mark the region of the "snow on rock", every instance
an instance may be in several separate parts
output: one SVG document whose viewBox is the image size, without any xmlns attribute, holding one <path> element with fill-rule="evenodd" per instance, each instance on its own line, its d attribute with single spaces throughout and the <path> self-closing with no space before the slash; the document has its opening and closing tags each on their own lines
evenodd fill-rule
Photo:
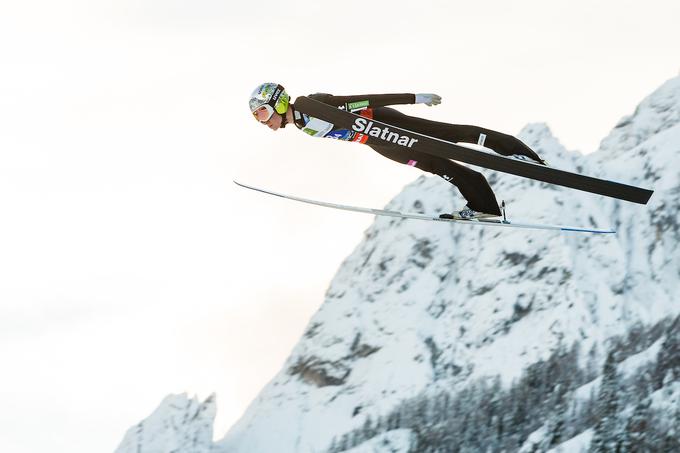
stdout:
<svg viewBox="0 0 680 453">
<path fill-rule="evenodd" d="M 548 453 L 584 453 L 588 451 L 594 433 L 592 429 L 590 429 L 564 442 L 552 449 L 548 450 Z"/>
<path fill-rule="evenodd" d="M 641 102 L 633 114 L 622 118 L 611 133 L 601 142 L 600 149 L 604 152 L 609 152 L 615 157 L 641 144 L 651 137 L 680 123 L 680 76 L 668 81 Z"/>
<path fill-rule="evenodd" d="M 541 427 L 541 428 L 530 434 L 527 439 L 517 452 L 520 453 L 533 453 L 539 451 L 541 446 L 545 441 L 546 431 L 545 427 Z"/>
<path fill-rule="evenodd" d="M 548 150 L 548 155 L 542 152 L 542 157 L 547 160 L 550 166 L 570 171 L 576 171 L 582 156 L 579 152 L 567 151 L 564 147 L 552 133 L 548 125 L 544 123 L 530 123 L 522 129 L 518 136 L 531 148 L 537 150 Z"/>
<path fill-rule="evenodd" d="M 136 425 L 129 429 L 115 453 L 168 453 L 172 452 L 191 453 L 210 453 L 212 446 L 213 425 L 216 412 L 215 398 L 213 394 L 201 403 L 195 398 L 188 398 L 186 394 L 167 396 L 156 410 L 148 417 Z"/>
<path fill-rule="evenodd" d="M 678 414 L 680 411 L 680 382 L 676 381 L 677 382 L 670 382 L 661 389 L 652 394 L 652 407 L 664 410 L 670 414 Z"/>
</svg>

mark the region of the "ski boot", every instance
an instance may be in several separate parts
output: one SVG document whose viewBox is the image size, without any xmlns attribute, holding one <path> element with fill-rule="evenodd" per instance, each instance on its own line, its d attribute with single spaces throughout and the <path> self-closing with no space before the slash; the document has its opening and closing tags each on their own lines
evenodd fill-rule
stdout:
<svg viewBox="0 0 680 453">
<path fill-rule="evenodd" d="M 485 213 L 473 210 L 466 205 L 463 209 L 450 213 L 444 213 L 439 215 L 439 218 L 444 219 L 467 220 L 474 220 L 487 218 L 494 217 L 498 217 L 498 215 Z"/>
</svg>

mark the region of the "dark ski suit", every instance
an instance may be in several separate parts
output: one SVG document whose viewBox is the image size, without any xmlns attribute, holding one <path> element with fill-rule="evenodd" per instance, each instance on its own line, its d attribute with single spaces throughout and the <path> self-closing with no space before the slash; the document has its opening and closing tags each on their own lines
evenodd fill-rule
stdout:
<svg viewBox="0 0 680 453">
<path fill-rule="evenodd" d="M 386 106 L 398 104 L 415 104 L 415 94 L 400 94 L 337 96 L 319 93 L 307 97 L 340 108 L 410 131 L 452 142 L 477 143 L 481 133 L 486 136 L 484 145 L 505 156 L 514 155 L 523 155 L 540 162 L 540 157 L 520 140 L 512 136 L 476 126 L 466 125 L 456 125 L 409 116 Z M 467 205 L 473 210 L 496 215 L 502 215 L 494 194 L 483 174 L 450 160 L 400 146 L 380 145 L 368 145 L 383 156 L 400 163 L 406 164 L 437 175 L 456 186 L 467 201 Z M 320 136 L 350 141 L 360 141 L 354 131 L 342 130 L 333 130 L 329 123 L 294 111 L 295 125 L 312 136 Z M 323 124 L 329 125 L 327 129 L 323 129 Z"/>
</svg>

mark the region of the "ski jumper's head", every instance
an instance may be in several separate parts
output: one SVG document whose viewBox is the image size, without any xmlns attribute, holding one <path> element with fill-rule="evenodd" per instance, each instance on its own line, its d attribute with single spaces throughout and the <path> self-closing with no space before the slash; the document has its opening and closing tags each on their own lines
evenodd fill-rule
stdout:
<svg viewBox="0 0 680 453">
<path fill-rule="evenodd" d="M 287 115 L 290 110 L 290 97 L 286 92 L 282 85 L 274 83 L 264 83 L 255 88 L 250 97 L 249 104 L 251 112 L 256 120 L 274 130 L 284 127 L 288 121 Z"/>
</svg>

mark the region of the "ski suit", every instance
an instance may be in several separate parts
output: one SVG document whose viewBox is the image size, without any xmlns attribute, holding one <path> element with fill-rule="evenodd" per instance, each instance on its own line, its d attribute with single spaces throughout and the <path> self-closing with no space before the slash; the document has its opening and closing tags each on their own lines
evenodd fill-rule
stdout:
<svg viewBox="0 0 680 453">
<path fill-rule="evenodd" d="M 540 162 L 540 157 L 526 145 L 515 137 L 477 126 L 449 124 L 406 115 L 387 105 L 415 104 L 415 94 L 395 94 L 340 96 L 322 93 L 308 95 L 308 97 L 332 106 L 345 109 L 369 118 L 407 130 L 452 142 L 477 143 L 481 134 L 485 135 L 485 145 L 501 155 L 523 155 Z M 456 186 L 466 200 L 468 207 L 476 211 L 497 215 L 502 215 L 494 194 L 483 174 L 450 160 L 400 146 L 380 145 L 368 145 L 375 151 L 390 159 L 437 175 Z M 361 135 L 353 131 L 344 129 L 338 130 L 326 121 L 297 112 L 293 105 L 295 126 L 312 136 L 362 142 Z"/>
</svg>

